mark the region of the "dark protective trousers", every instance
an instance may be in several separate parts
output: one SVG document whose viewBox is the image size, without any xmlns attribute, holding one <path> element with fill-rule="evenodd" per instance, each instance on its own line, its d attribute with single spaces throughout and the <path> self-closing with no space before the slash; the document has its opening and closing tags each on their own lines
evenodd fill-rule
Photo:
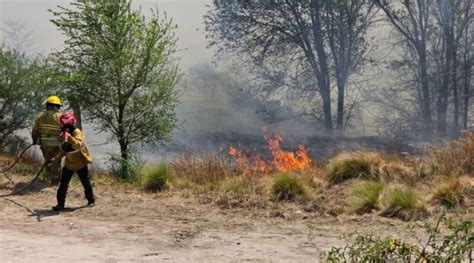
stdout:
<svg viewBox="0 0 474 263">
<path fill-rule="evenodd" d="M 79 177 L 85 193 L 85 196 L 89 203 L 94 202 L 94 196 L 92 187 L 89 179 L 88 172 L 88 167 L 86 166 L 80 170 L 74 171 L 69 170 L 65 167 L 63 167 L 61 178 L 61 182 L 57 194 L 57 201 L 59 206 L 64 206 L 69 183 L 74 173 L 75 172 L 77 173 Z"/>
</svg>

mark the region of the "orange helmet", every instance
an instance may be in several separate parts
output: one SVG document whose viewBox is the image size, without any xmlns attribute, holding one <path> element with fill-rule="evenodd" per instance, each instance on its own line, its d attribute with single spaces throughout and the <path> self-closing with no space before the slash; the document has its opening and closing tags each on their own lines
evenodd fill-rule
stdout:
<svg viewBox="0 0 474 263">
<path fill-rule="evenodd" d="M 75 126 L 77 122 L 77 120 L 74 114 L 72 113 L 65 113 L 60 116 L 59 121 L 61 125 L 61 126 L 65 127 L 66 126 Z"/>
</svg>

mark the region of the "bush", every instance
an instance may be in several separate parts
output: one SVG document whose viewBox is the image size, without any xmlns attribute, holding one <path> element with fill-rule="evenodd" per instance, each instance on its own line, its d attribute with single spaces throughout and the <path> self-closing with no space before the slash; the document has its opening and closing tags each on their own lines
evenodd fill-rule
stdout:
<svg viewBox="0 0 474 263">
<path fill-rule="evenodd" d="M 382 215 L 390 217 L 397 217 L 403 220 L 410 220 L 418 218 L 423 214 L 425 210 L 423 203 L 414 191 L 410 188 L 399 185 L 392 185 L 384 188 L 380 197 L 379 202 L 379 206 L 382 211 Z"/>
<path fill-rule="evenodd" d="M 173 175 L 171 171 L 166 164 L 159 164 L 154 166 L 143 169 L 142 180 L 142 184 L 144 189 L 152 192 L 156 192 L 164 190 L 173 179 Z"/>
<path fill-rule="evenodd" d="M 364 213 L 369 212 L 376 207 L 380 194 L 384 187 L 384 184 L 379 182 L 366 181 L 362 181 L 357 183 L 351 187 L 349 191 L 348 204 L 351 208 L 351 210 L 357 213 Z"/>
<path fill-rule="evenodd" d="M 452 178 L 447 178 L 442 181 L 435 186 L 433 190 L 431 200 L 444 206 L 447 208 L 453 208 L 463 203 L 465 195 L 469 192 L 469 187 L 463 185 L 459 177 L 450 177 Z"/>
<path fill-rule="evenodd" d="M 297 178 L 296 176 L 287 174 L 281 174 L 276 176 L 275 176 L 273 181 L 272 188 L 271 192 L 273 200 L 278 201 L 289 200 L 293 200 L 297 198 L 302 199 L 306 199 L 307 195 L 301 182 Z"/>
<path fill-rule="evenodd" d="M 398 239 L 388 238 L 383 239 L 371 236 L 357 236 L 353 243 L 344 247 L 333 247 L 324 259 L 328 262 L 466 262 L 471 259 L 472 249 L 472 243 L 474 239 L 474 235 L 472 231 L 472 222 L 460 220 L 454 223 L 445 217 L 445 212 L 442 212 L 434 224 L 425 224 L 425 230 L 428 237 L 426 242 L 420 246 L 414 245 Z M 443 225 L 450 231 L 446 235 L 441 236 L 439 229 Z M 421 241 L 415 231 L 412 231 L 414 239 Z"/>
<path fill-rule="evenodd" d="M 111 164 L 111 170 L 112 174 L 122 179 L 133 181 L 137 179 L 140 174 L 140 171 L 144 168 L 144 163 L 138 154 L 134 152 L 130 152 L 128 155 L 128 160 L 124 160 L 120 155 L 112 155 L 110 160 Z"/>
</svg>

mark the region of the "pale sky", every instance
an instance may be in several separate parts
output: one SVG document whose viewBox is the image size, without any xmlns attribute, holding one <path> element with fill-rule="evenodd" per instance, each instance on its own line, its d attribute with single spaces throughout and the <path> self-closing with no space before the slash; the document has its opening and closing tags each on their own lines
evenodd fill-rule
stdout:
<svg viewBox="0 0 474 263">
<path fill-rule="evenodd" d="M 133 4 L 135 8 L 140 7 L 146 13 L 149 9 L 157 6 L 161 13 L 166 12 L 167 16 L 173 19 L 174 23 L 179 26 L 176 32 L 179 39 L 178 45 L 181 50 L 178 55 L 180 57 L 182 69 L 186 70 L 193 66 L 212 62 L 213 52 L 207 48 L 207 43 L 205 36 L 203 22 L 203 16 L 207 11 L 206 5 L 210 3 L 210 0 L 134 0 Z M 57 5 L 67 5 L 72 1 L 66 0 L 0 0 L 0 29 L 5 27 L 9 21 L 24 24 L 27 31 L 31 31 L 32 49 L 36 52 L 47 54 L 53 49 L 60 48 L 64 40 L 53 24 L 49 21 L 52 17 L 47 9 L 56 9 Z M 5 36 L 4 32 L 0 31 L 0 43 L 4 42 Z"/>
</svg>

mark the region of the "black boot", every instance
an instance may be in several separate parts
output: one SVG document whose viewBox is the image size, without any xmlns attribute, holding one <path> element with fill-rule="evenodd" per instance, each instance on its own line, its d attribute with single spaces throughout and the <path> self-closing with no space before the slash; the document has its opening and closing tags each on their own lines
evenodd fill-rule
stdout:
<svg viewBox="0 0 474 263">
<path fill-rule="evenodd" d="M 57 205 L 52 207 L 52 210 L 55 211 L 60 211 L 65 209 L 64 205 L 59 204 Z"/>
<path fill-rule="evenodd" d="M 92 200 L 88 200 L 87 206 L 90 207 L 94 207 L 95 205 L 95 201 L 93 198 Z"/>
</svg>

